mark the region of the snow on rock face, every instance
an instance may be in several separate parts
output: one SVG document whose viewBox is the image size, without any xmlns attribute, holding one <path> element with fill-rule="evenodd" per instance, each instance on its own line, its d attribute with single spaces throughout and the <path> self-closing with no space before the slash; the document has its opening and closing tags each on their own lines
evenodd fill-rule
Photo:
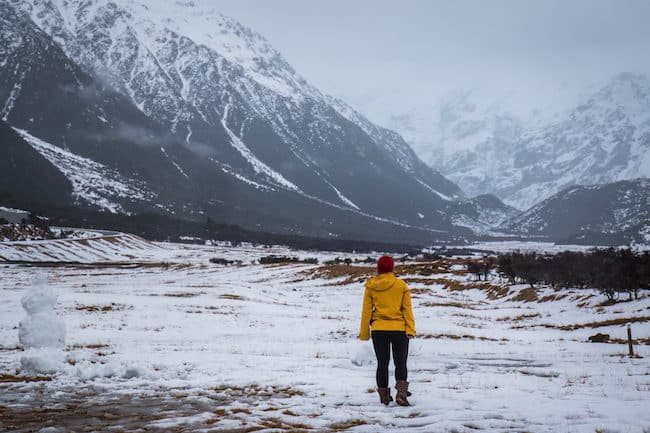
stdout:
<svg viewBox="0 0 650 433">
<path fill-rule="evenodd" d="M 645 75 L 623 73 L 614 77 L 591 95 L 580 100 L 571 110 L 547 119 L 523 120 L 504 112 L 499 112 L 498 106 L 484 110 L 476 105 L 470 95 L 463 93 L 444 102 L 433 114 L 425 111 L 404 116 L 395 116 L 394 122 L 387 124 L 403 134 L 423 159 L 464 188 L 468 195 L 494 194 L 510 206 L 524 210 L 572 185 L 584 185 L 599 184 L 650 176 L 650 78 Z"/>
<path fill-rule="evenodd" d="M 639 232 L 633 236 L 642 241 L 643 229 L 640 225 L 650 218 L 650 180 L 643 178 L 627 181 L 622 181 L 600 185 L 578 186 L 568 188 L 552 196 L 504 223 L 503 229 L 516 233 L 559 237 L 568 236 L 583 232 L 592 232 L 606 234 L 611 234 L 633 229 L 637 225 Z"/>
<path fill-rule="evenodd" d="M 119 199 L 138 200 L 144 201 L 153 198 L 153 193 L 143 184 L 123 176 L 116 171 L 102 164 L 67 151 L 42 140 L 30 134 L 26 130 L 15 129 L 19 134 L 36 150 L 61 171 L 71 182 L 73 186 L 73 194 L 77 201 L 83 201 L 113 213 L 124 212 L 122 206 L 117 202 Z"/>
<path fill-rule="evenodd" d="M 21 303 L 28 315 L 19 323 L 19 340 L 26 350 L 21 359 L 21 365 L 23 370 L 36 373 L 54 373 L 62 368 L 64 360 L 63 349 L 65 345 L 66 332 L 64 323 L 56 314 L 54 310 L 58 295 L 47 283 L 46 279 L 42 276 L 37 276 L 32 286 L 22 298 Z"/>
<path fill-rule="evenodd" d="M 29 15 L 36 25 L 55 40 L 69 57 L 93 75 L 99 75 L 131 100 L 144 114 L 172 132 L 182 135 L 189 147 L 201 145 L 219 154 L 219 162 L 228 167 L 227 173 L 246 183 L 287 190 L 322 203 L 341 203 L 349 210 L 363 209 L 383 217 L 408 219 L 411 224 L 449 226 L 449 222 L 429 211 L 424 221 L 405 216 L 394 210 L 410 205 L 403 199 L 399 206 L 387 207 L 363 186 L 397 179 L 422 202 L 430 200 L 432 208 L 441 206 L 439 197 L 462 197 L 462 190 L 422 162 L 397 133 L 377 127 L 352 110 L 324 95 L 300 76 L 262 36 L 214 10 L 208 2 L 165 2 L 149 0 L 56 0 L 50 1 L 16 0 L 17 8 Z M 350 174 L 360 166 L 365 168 L 363 182 Z"/>
</svg>

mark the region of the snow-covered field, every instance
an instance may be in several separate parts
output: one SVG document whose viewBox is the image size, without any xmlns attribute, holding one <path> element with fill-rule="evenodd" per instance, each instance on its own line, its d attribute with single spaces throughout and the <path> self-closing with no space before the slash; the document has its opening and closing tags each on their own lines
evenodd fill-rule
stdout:
<svg viewBox="0 0 650 433">
<path fill-rule="evenodd" d="M 642 358 L 628 358 L 622 340 L 612 344 L 588 344 L 587 337 L 601 331 L 621 340 L 625 335 L 624 323 L 631 319 L 634 338 L 650 340 L 650 297 L 599 307 L 605 298 L 592 291 L 560 292 L 501 286 L 498 279 L 478 289 L 453 258 L 397 268 L 412 289 L 419 338 L 412 341 L 409 363 L 413 407 L 381 406 L 374 390 L 374 359 L 369 344 L 356 341 L 364 280 L 373 268 L 356 265 L 323 266 L 322 261 L 344 254 L 297 252 L 280 247 L 273 248 L 155 244 L 143 242 L 114 264 L 36 267 L 0 263 L 0 431 L 32 432 L 105 431 L 328 432 L 340 431 L 371 432 L 650 432 L 650 345 L 634 346 Z M 18 342 L 18 324 L 26 316 L 20 301 L 37 273 L 43 273 L 59 295 L 56 312 L 66 325 L 65 361 L 59 372 L 34 382 L 41 376 L 20 370 L 24 353 Z M 270 254 L 320 258 L 321 264 L 258 265 L 250 262 Z M 221 266 L 208 262 L 213 257 L 241 260 L 243 265 Z"/>
</svg>

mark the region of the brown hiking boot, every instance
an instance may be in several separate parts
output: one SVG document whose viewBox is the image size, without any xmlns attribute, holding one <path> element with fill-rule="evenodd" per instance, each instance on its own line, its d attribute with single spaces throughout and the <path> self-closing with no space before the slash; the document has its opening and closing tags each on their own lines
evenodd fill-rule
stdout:
<svg viewBox="0 0 650 433">
<path fill-rule="evenodd" d="M 386 387 L 387 388 L 378 388 L 378 393 L 380 397 L 380 402 L 385 405 L 387 405 L 393 400 L 390 394 L 390 388 Z"/>
<path fill-rule="evenodd" d="M 408 394 L 409 396 L 408 387 L 409 383 L 405 380 L 401 380 L 396 383 L 396 388 L 397 392 L 396 397 L 396 403 L 401 406 L 411 406 L 407 399 Z"/>
</svg>

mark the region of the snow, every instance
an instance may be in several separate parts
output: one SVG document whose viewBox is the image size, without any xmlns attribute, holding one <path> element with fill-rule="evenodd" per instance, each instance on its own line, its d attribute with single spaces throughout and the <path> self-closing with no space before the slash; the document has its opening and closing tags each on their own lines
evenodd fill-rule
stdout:
<svg viewBox="0 0 650 433">
<path fill-rule="evenodd" d="M 256 188 L 257 189 L 269 191 L 275 191 L 275 189 L 271 187 L 254 181 L 244 176 L 225 166 L 214 159 L 210 158 L 213 162 L 217 163 L 224 172 L 235 177 L 237 179 Z"/>
<path fill-rule="evenodd" d="M 430 186 L 424 182 L 419 179 L 416 179 L 418 183 L 419 183 L 424 187 L 444 200 L 448 201 L 452 201 L 454 199 L 434 189 Z"/>
<path fill-rule="evenodd" d="M 230 130 L 227 124 L 228 114 L 232 104 L 231 102 L 225 106 L 221 120 L 221 123 L 230 138 L 232 145 L 252 167 L 256 173 L 265 175 L 266 176 L 279 185 L 296 192 L 301 192 L 300 188 L 299 188 L 256 157 L 240 138 L 236 136 L 234 132 Z"/>
<path fill-rule="evenodd" d="M 57 299 L 57 295 L 52 288 L 47 285 L 47 281 L 41 276 L 37 276 L 32 286 L 20 300 L 27 315 L 19 324 L 18 340 L 25 350 L 21 358 L 21 366 L 24 371 L 39 373 L 55 373 L 62 368 L 64 360 L 63 349 L 65 345 L 65 337 L 66 333 L 65 326 L 62 320 L 58 318 L 54 309 Z"/>
<path fill-rule="evenodd" d="M 170 158 L 166 151 L 162 146 L 160 149 L 161 151 L 165 156 L 176 168 L 180 173 L 182 175 L 187 179 L 189 179 L 188 175 L 185 172 L 177 163 Z"/>
<path fill-rule="evenodd" d="M 26 71 L 27 70 L 22 70 L 20 79 L 16 81 L 0 113 L 2 120 L 6 122 L 11 111 L 12 110 L 16 100 L 19 96 L 22 89 L 22 84 Z"/>
<path fill-rule="evenodd" d="M 151 258 L 151 254 L 158 254 L 161 248 L 137 236 L 115 232 L 87 231 L 88 235 L 94 232 L 94 235 L 81 238 L 50 240 L 40 240 L 12 242 L 0 242 L 0 261 L 35 262 L 63 262 L 92 263 L 109 261 L 114 262 L 127 262 L 134 256 L 143 256 Z"/>
<path fill-rule="evenodd" d="M 347 205 L 357 210 L 361 209 L 353 202 L 344 195 L 335 187 L 329 181 L 325 180 L 326 183 L 334 190 L 341 201 Z"/>
<path fill-rule="evenodd" d="M 14 128 L 29 144 L 56 167 L 71 181 L 74 195 L 78 201 L 84 201 L 100 208 L 105 209 L 113 213 L 124 213 L 124 208 L 114 199 L 143 200 L 150 200 L 153 194 L 138 182 L 134 181 L 123 176 L 116 171 L 104 165 L 87 158 L 82 157 L 38 138 L 23 130 Z"/>
<path fill-rule="evenodd" d="M 0 206 L 0 211 L 10 212 L 15 213 L 29 214 L 29 211 L 24 210 L 20 209 L 6 207 L 4 206 Z"/>
<path fill-rule="evenodd" d="M 374 352 L 370 342 L 366 341 L 367 342 L 355 342 L 358 348 L 354 354 L 351 359 L 351 363 L 356 366 L 372 365 L 376 362 Z"/>
<path fill-rule="evenodd" d="M 255 428 L 278 431 L 300 428 L 317 431 L 350 431 L 366 432 L 515 431 L 592 433 L 597 430 L 631 432 L 650 428 L 650 414 L 647 410 L 650 367 L 650 346 L 634 346 L 641 358 L 626 358 L 624 344 L 587 344 L 586 337 L 599 331 L 624 339 L 625 326 L 613 325 L 565 330 L 546 326 L 576 325 L 596 321 L 647 316 L 650 297 L 599 308 L 603 297 L 588 289 L 567 292 L 567 298 L 544 302 L 522 302 L 511 299 L 526 286 L 512 286 L 506 298 L 491 299 L 480 289 L 448 290 L 437 282 L 410 281 L 419 338 L 411 341 L 409 368 L 413 407 L 380 406 L 374 387 L 374 362 L 369 343 L 356 341 L 363 290 L 362 280 L 343 284 L 344 278 L 328 279 L 321 276 L 318 265 L 293 264 L 265 266 L 247 263 L 266 254 L 280 254 L 318 257 L 322 262 L 338 254 L 219 244 L 207 246 L 158 243 L 132 253 L 131 265 L 47 267 L 49 281 L 55 281 L 60 293 L 56 310 L 67 324 L 66 364 L 49 382 L 5 384 L 0 399 L 5 417 L 27 404 L 47 408 L 70 404 L 71 395 L 104 412 L 120 414 L 110 420 L 112 429 L 137 430 L 125 412 L 142 406 L 140 424 L 193 431 Z M 20 344 L 15 327 L 20 319 L 20 301 L 35 269 L 1 263 L 3 299 L 0 305 L 0 371 L 13 371 L 20 366 L 21 352 L 9 349 Z M 218 266 L 208 263 L 210 257 L 239 258 L 246 266 Z M 650 321 L 632 324 L 634 338 L 650 338 Z M 449 272 L 432 276 L 470 284 L 469 277 L 457 274 L 457 265 Z M 558 294 L 549 288 L 541 288 L 539 297 Z M 65 417 L 73 423 L 80 415 L 76 410 Z M 17 432 L 29 431 L 30 426 L 22 423 Z M 128 395 L 129 405 L 119 403 Z M 501 284 L 495 276 L 490 283 Z M 361 255 L 337 255 L 365 258 Z"/>
</svg>

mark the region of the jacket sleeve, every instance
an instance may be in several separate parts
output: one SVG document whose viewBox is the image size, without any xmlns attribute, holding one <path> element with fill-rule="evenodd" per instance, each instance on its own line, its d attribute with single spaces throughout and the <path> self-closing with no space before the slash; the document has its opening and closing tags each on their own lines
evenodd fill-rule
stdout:
<svg viewBox="0 0 650 433">
<path fill-rule="evenodd" d="M 370 324 L 372 312 L 372 299 L 370 295 L 370 290 L 367 288 L 365 288 L 363 300 L 363 307 L 362 311 L 360 329 L 358 338 L 365 341 L 370 339 Z"/>
<path fill-rule="evenodd" d="M 402 313 L 405 321 L 406 327 L 406 334 L 414 336 L 416 335 L 415 325 L 415 321 L 412 309 L 412 305 L 410 293 L 410 290 L 406 284 L 404 284 L 405 289 L 403 294 L 402 301 Z"/>
</svg>

